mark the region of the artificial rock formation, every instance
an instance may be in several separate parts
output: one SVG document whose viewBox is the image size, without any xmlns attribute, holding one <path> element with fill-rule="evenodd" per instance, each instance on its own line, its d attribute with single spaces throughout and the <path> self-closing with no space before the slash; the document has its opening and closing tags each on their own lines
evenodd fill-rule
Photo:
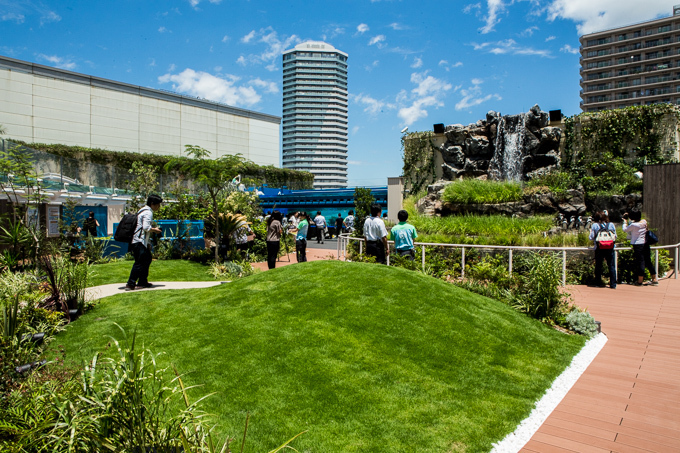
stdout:
<svg viewBox="0 0 680 453">
<path fill-rule="evenodd" d="M 503 116 L 494 111 L 487 112 L 486 119 L 467 126 L 456 124 L 447 126 L 445 130 L 446 141 L 440 148 L 443 161 L 442 167 L 444 180 L 453 180 L 463 177 L 486 177 L 497 180 L 510 180 L 521 181 L 530 179 L 538 174 L 546 173 L 558 167 L 560 163 L 559 150 L 561 131 L 558 127 L 549 127 L 549 114 L 540 110 L 536 104 L 529 112 Z"/>
</svg>

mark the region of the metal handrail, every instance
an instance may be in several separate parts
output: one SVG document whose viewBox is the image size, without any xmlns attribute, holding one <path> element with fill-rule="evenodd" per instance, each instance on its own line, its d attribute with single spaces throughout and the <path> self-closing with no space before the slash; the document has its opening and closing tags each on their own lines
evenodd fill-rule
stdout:
<svg viewBox="0 0 680 453">
<path fill-rule="evenodd" d="M 462 252 L 461 278 L 465 276 L 465 249 L 479 249 L 508 250 L 509 254 L 509 262 L 508 269 L 512 276 L 513 256 L 513 250 L 535 250 L 562 251 L 562 285 L 566 286 L 566 272 L 567 252 L 586 251 L 592 251 L 593 247 L 554 247 L 532 246 L 514 246 L 492 245 L 466 244 L 432 243 L 415 242 L 413 245 L 421 247 L 421 252 L 422 270 L 425 271 L 425 248 L 428 246 L 441 247 L 460 248 Z M 346 259 L 347 255 L 347 246 L 351 240 L 359 242 L 359 254 L 363 255 L 363 248 L 364 238 L 356 237 L 351 237 L 349 233 L 342 233 L 338 236 L 337 249 L 337 260 Z M 659 258 L 659 250 L 664 249 L 675 249 L 674 266 L 674 278 L 678 280 L 678 261 L 680 257 L 680 243 L 674 245 L 654 246 L 650 247 L 655 253 L 655 271 L 658 276 Z M 632 250 L 632 247 L 618 247 L 614 249 L 615 257 L 615 268 L 618 275 L 618 252 L 625 250 Z M 387 255 L 387 265 L 391 264 Z M 393 241 L 388 241 L 388 244 L 393 244 Z"/>
</svg>

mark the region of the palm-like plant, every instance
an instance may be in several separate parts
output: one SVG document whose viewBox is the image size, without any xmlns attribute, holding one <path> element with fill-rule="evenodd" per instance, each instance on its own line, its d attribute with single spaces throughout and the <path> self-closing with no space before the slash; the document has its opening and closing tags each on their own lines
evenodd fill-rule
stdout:
<svg viewBox="0 0 680 453">
<path fill-rule="evenodd" d="M 220 213 L 217 218 L 218 218 L 217 224 L 219 233 L 223 236 L 225 242 L 228 247 L 230 246 L 229 238 L 240 229 L 246 227 L 248 224 L 246 216 L 242 214 L 232 213 Z"/>
</svg>

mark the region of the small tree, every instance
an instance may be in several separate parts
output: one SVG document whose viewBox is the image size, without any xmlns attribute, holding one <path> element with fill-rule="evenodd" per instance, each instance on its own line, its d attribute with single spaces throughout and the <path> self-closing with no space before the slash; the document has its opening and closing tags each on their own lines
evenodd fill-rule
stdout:
<svg viewBox="0 0 680 453">
<path fill-rule="evenodd" d="M 219 263 L 220 234 L 219 222 L 215 221 L 219 218 L 219 199 L 228 188 L 233 178 L 237 176 L 244 160 L 240 154 L 234 155 L 226 155 L 214 160 L 208 158 L 210 152 L 200 147 L 192 145 L 185 145 L 186 151 L 192 159 L 173 158 L 166 166 L 166 171 L 172 169 L 178 169 L 199 184 L 204 186 L 210 199 L 210 206 L 215 227 L 215 240 L 216 244 L 215 255 L 215 261 Z"/>
<path fill-rule="evenodd" d="M 355 211 L 354 236 L 359 237 L 363 237 L 363 225 L 366 218 L 370 216 L 370 210 L 371 206 L 375 201 L 370 189 L 357 187 L 355 190 L 354 197 Z"/>
<path fill-rule="evenodd" d="M 137 161 L 132 163 L 131 167 L 127 172 L 134 177 L 127 181 L 128 189 L 134 193 L 129 204 L 130 210 L 138 211 L 144 204 L 149 195 L 157 190 L 159 186 L 158 173 L 157 169 L 152 165 L 146 165 L 141 162 Z"/>
</svg>

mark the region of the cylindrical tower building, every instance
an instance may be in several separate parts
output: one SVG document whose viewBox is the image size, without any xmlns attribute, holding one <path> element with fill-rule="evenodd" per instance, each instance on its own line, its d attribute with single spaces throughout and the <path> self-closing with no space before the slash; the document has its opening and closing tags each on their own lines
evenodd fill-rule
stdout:
<svg viewBox="0 0 680 453">
<path fill-rule="evenodd" d="M 283 52 L 283 136 L 282 147 L 283 167 L 310 172 L 315 175 L 314 188 L 345 188 L 347 184 L 348 95 L 347 84 L 347 54 L 326 43 L 309 41 L 298 45 L 294 49 Z"/>
</svg>

